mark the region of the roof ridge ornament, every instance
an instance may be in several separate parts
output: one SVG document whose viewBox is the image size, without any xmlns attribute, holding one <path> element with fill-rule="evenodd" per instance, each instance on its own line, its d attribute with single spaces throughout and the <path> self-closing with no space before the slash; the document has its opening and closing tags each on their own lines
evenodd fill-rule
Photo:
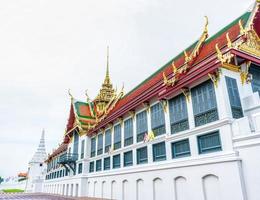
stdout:
<svg viewBox="0 0 260 200">
<path fill-rule="evenodd" d="M 68 93 L 71 99 L 72 102 L 74 99 L 73 95 L 71 93 L 71 89 L 68 89 Z"/>
<path fill-rule="evenodd" d="M 87 99 L 86 100 L 88 104 L 89 102 L 90 104 L 91 100 L 88 94 L 88 90 L 86 88 L 85 93 L 85 95 Z"/>
<path fill-rule="evenodd" d="M 206 16 L 204 16 L 205 20 L 205 23 L 202 35 L 200 37 L 196 45 L 189 56 L 186 51 L 185 49 L 184 53 L 185 59 L 185 64 L 190 63 L 188 62 L 192 61 L 198 56 L 203 43 L 205 42 L 209 35 L 208 32 L 208 26 L 209 22 L 208 21 L 208 17 Z"/>
<path fill-rule="evenodd" d="M 189 66 L 191 66 L 197 56 L 199 55 L 201 48 L 208 37 L 208 18 L 209 17 L 205 16 L 205 23 L 204 27 L 203 32 L 200 37 L 198 41 L 189 56 L 186 50 L 184 50 L 184 57 L 185 61 L 183 65 L 181 67 L 177 68 L 174 63 L 174 60 L 172 63 L 172 67 L 173 67 L 172 71 L 173 75 L 171 79 L 168 79 L 164 71 L 162 74 L 163 78 L 163 84 L 167 86 L 174 86 L 177 82 L 179 79 L 180 74 L 186 73 Z"/>
</svg>

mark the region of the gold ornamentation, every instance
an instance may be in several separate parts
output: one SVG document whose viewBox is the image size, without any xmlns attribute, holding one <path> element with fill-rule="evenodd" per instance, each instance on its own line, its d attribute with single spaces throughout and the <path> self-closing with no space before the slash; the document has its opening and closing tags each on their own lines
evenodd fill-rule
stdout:
<svg viewBox="0 0 260 200">
<path fill-rule="evenodd" d="M 203 32 L 196 45 L 192 52 L 188 57 L 188 55 L 186 51 L 184 51 L 185 59 L 186 63 L 187 63 L 191 61 L 199 55 L 201 47 L 205 41 L 208 37 L 208 18 L 209 17 L 205 16 L 205 23 Z"/>
<path fill-rule="evenodd" d="M 184 88 L 182 88 L 181 91 L 185 97 L 187 102 L 189 103 L 190 101 L 190 96 L 191 92 L 190 94 L 190 89 L 186 87 Z"/>
<path fill-rule="evenodd" d="M 149 113 L 150 111 L 150 106 L 149 102 L 144 102 L 142 103 L 144 107 L 145 107 L 147 112 Z"/>
<path fill-rule="evenodd" d="M 240 78 L 241 78 L 242 85 L 251 81 L 251 75 L 249 73 L 249 68 L 251 64 L 251 61 L 248 61 L 244 64 L 246 65 L 241 66 Z"/>
<path fill-rule="evenodd" d="M 229 63 L 230 63 L 232 58 L 235 56 L 229 52 L 223 55 L 221 51 L 218 46 L 218 42 L 215 46 L 216 52 L 217 52 L 217 56 L 218 60 L 222 63 L 220 64 Z"/>
<path fill-rule="evenodd" d="M 86 98 L 87 103 L 91 102 L 91 101 L 88 94 L 87 90 L 85 90 L 85 95 L 87 99 Z"/>
<path fill-rule="evenodd" d="M 227 44 L 228 48 L 232 48 L 232 42 L 229 36 L 229 33 L 226 33 Z"/>
<path fill-rule="evenodd" d="M 218 70 L 212 73 L 208 73 L 209 78 L 210 78 L 213 83 L 215 87 L 218 87 L 218 83 L 220 79 L 220 71 Z"/>
<path fill-rule="evenodd" d="M 236 72 L 240 72 L 240 66 L 235 65 L 230 63 L 222 63 L 221 67 L 228 70 Z"/>
<path fill-rule="evenodd" d="M 249 30 L 245 33 L 246 37 L 246 41 L 238 47 L 239 49 L 243 51 L 254 55 L 258 57 L 260 57 L 260 39 L 257 34 L 254 30 L 255 29 L 251 29 Z"/>
<path fill-rule="evenodd" d="M 162 99 L 161 101 L 160 99 L 160 102 L 163 108 L 164 112 L 167 112 L 167 100 L 166 99 Z"/>
<path fill-rule="evenodd" d="M 174 86 L 178 80 L 179 71 L 177 69 L 174 63 L 174 60 L 172 63 L 172 70 L 173 76 L 172 78 L 168 80 L 164 72 L 163 73 L 163 77 L 164 85 L 169 86 Z"/>
<path fill-rule="evenodd" d="M 132 118 L 136 117 L 135 116 L 135 111 L 131 110 L 130 112 L 129 110 L 129 114 L 131 117 Z"/>
<path fill-rule="evenodd" d="M 191 62 L 199 55 L 200 51 L 201 48 L 203 44 L 208 37 L 208 19 L 206 15 L 205 17 L 205 24 L 203 32 L 198 41 L 196 45 L 190 54 L 189 56 L 185 50 L 184 52 L 184 56 L 185 62 L 182 66 L 177 69 L 178 68 L 174 65 L 174 61 L 172 64 L 173 70 L 173 77 L 170 79 L 169 80 L 163 71 L 163 84 L 167 86 L 174 86 L 177 82 L 179 78 L 179 75 L 183 73 L 186 73 L 190 63 Z"/>
<path fill-rule="evenodd" d="M 74 98 L 71 93 L 71 91 L 72 90 L 68 89 L 68 93 L 72 101 Z"/>
<path fill-rule="evenodd" d="M 186 51 L 184 51 L 184 55 L 185 61 L 187 64 L 190 60 L 191 62 L 191 57 L 189 56 L 188 55 Z"/>
<path fill-rule="evenodd" d="M 118 120 L 121 126 L 123 123 L 123 118 L 121 117 L 119 117 Z"/>
<path fill-rule="evenodd" d="M 95 99 L 94 102 L 96 103 L 97 107 L 98 114 L 101 115 L 105 113 L 106 115 L 107 113 L 107 106 L 115 96 L 115 91 L 111 82 L 109 72 L 109 46 L 107 49 L 107 60 L 106 75 L 103 83 L 99 93 Z"/>
</svg>

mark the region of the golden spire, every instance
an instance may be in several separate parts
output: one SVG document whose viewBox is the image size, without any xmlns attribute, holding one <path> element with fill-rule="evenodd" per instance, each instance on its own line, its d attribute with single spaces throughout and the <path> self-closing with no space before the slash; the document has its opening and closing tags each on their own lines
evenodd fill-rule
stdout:
<svg viewBox="0 0 260 200">
<path fill-rule="evenodd" d="M 109 68 L 109 47 L 107 47 L 107 58 L 106 75 L 104 81 L 100 90 L 99 93 L 95 99 L 95 103 L 96 102 L 98 107 L 98 111 L 104 111 L 106 105 L 110 102 L 113 97 L 115 93 L 115 89 L 114 91 L 113 86 L 110 79 Z"/>
<path fill-rule="evenodd" d="M 109 69 L 109 46 L 107 46 L 107 61 L 106 72 L 105 81 L 104 79 L 104 84 L 110 84 L 110 80 Z"/>
</svg>

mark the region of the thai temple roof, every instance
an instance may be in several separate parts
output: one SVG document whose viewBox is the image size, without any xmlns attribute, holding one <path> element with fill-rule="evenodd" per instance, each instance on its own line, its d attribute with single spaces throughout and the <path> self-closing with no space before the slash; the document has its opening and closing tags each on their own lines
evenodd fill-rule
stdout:
<svg viewBox="0 0 260 200">
<path fill-rule="evenodd" d="M 253 34 L 259 39 L 260 27 L 260 20 L 259 3 L 256 3 L 253 9 L 246 12 L 209 38 L 208 29 L 208 18 L 205 17 L 206 21 L 201 36 L 192 44 L 178 55 L 174 57 L 167 63 L 125 95 L 123 93 L 123 88 L 119 92 L 113 88 L 109 72 L 109 55 L 107 52 L 107 61 L 105 78 L 99 92 L 94 100 L 90 100 L 86 92 L 86 101 L 78 101 L 69 93 L 71 99 L 70 112 L 63 142 L 49 157 L 51 157 L 66 150 L 67 146 L 65 144 L 69 142 L 75 129 L 81 134 L 86 134 L 90 136 L 95 135 L 99 131 L 116 120 L 120 120 L 124 115 L 132 113 L 136 107 L 141 105 L 146 106 L 151 98 L 156 97 L 160 100 L 166 99 L 169 94 L 175 93 L 189 86 L 195 81 L 215 71 L 221 65 L 222 51 L 241 50 L 243 45 L 246 41 L 245 37 L 248 37 L 248 33 Z M 232 46 L 232 43 L 236 43 L 242 41 L 236 46 Z"/>
<path fill-rule="evenodd" d="M 33 157 L 29 163 L 42 163 L 46 160 L 47 156 L 45 146 L 45 132 L 43 129 L 39 145 L 36 152 L 35 153 Z"/>
<path fill-rule="evenodd" d="M 150 76 L 129 92 L 121 99 L 120 99 L 116 105 L 106 117 L 107 118 L 100 123 L 93 129 L 89 133 L 90 135 L 94 133 L 105 124 L 109 123 L 117 118 L 119 111 L 121 116 L 126 113 L 130 110 L 150 99 L 154 95 L 159 95 L 155 93 L 149 94 L 150 91 L 154 90 L 155 87 L 163 86 L 163 72 L 167 78 L 171 76 L 173 65 L 178 69 L 182 67 L 186 64 L 193 67 L 202 62 L 208 57 L 216 53 L 216 45 L 217 43 L 219 48 L 223 48 L 227 43 L 226 34 L 228 33 L 231 41 L 235 41 L 240 34 L 240 30 L 239 21 L 241 21 L 244 27 L 246 25 L 250 17 L 251 11 L 248 11 L 228 25 L 219 31 L 211 37 L 207 39 L 207 34 L 204 41 L 200 45 L 199 49 L 196 50 L 197 55 L 192 58 L 188 58 L 193 54 L 194 50 L 197 46 L 200 40 L 195 41 L 192 45 L 187 48 L 182 52 L 173 58 L 167 63 Z M 188 81 L 184 79 L 191 74 L 192 70 L 190 71 L 180 78 L 177 85 L 175 86 L 176 90 L 181 88 L 180 83 L 186 82 Z M 200 76 L 195 77 L 194 76 L 190 78 L 200 79 Z M 202 36 L 207 28 L 207 23 L 205 27 Z"/>
</svg>

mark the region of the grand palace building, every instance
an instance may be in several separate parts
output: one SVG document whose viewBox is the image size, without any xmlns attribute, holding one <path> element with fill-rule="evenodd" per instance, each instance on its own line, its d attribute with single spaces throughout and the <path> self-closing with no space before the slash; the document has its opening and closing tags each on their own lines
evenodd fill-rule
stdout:
<svg viewBox="0 0 260 200">
<path fill-rule="evenodd" d="M 136 87 L 128 93 L 124 95 L 123 88 L 117 91 L 113 86 L 109 71 L 108 62 L 104 81 L 96 97 L 92 101 L 87 95 L 87 100 L 83 101 L 76 100 L 69 92 L 71 98 L 70 111 L 63 141 L 54 151 L 49 154 L 46 161 L 47 167 L 43 188 L 43 192 L 71 196 L 85 196 L 110 199 L 149 200 L 166 200 L 170 199 L 181 200 L 260 200 L 260 37 L 260 4 L 257 0 L 254 6 L 214 35 L 208 36 L 208 20 L 205 16 L 205 25 L 199 38 L 193 44 L 171 60 Z"/>
</svg>

